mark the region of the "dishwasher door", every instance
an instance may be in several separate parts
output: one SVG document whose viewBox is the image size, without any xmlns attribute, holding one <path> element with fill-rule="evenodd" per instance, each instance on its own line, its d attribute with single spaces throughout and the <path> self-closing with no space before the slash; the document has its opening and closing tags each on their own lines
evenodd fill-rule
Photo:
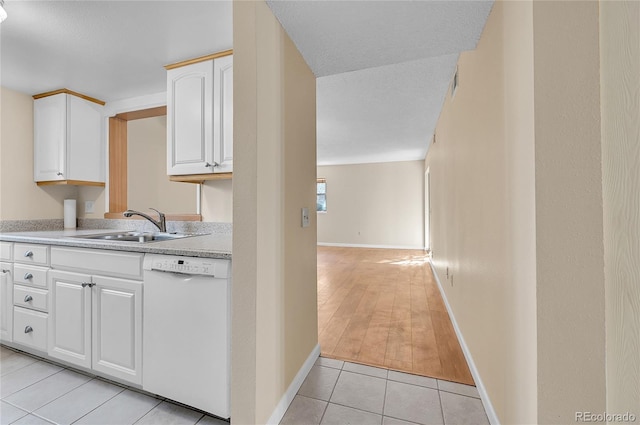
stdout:
<svg viewBox="0 0 640 425">
<path fill-rule="evenodd" d="M 188 274 L 151 270 L 152 259 L 145 258 L 143 323 L 143 389 L 208 412 L 223 418 L 230 418 L 230 336 L 229 279 L 197 274 Z M 224 262 L 230 271 L 229 260 L 206 260 Z M 153 256 L 174 259 L 186 257 Z M 219 264 L 213 269 L 220 270 L 225 268 Z"/>
</svg>

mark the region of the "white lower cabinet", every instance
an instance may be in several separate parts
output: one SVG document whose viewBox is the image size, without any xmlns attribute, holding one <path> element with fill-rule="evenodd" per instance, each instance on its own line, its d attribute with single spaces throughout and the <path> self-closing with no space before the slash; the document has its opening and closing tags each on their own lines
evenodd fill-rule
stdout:
<svg viewBox="0 0 640 425">
<path fill-rule="evenodd" d="M 142 283 L 125 279 L 54 270 L 50 274 L 51 307 L 49 317 L 49 341 L 48 354 L 53 357 L 136 384 L 142 384 L 141 364 L 142 360 L 141 342 L 142 338 Z"/>
</svg>

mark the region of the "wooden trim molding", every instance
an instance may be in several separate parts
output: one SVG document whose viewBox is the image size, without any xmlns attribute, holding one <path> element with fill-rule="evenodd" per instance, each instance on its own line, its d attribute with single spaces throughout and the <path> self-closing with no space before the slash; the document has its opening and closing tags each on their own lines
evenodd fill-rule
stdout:
<svg viewBox="0 0 640 425">
<path fill-rule="evenodd" d="M 151 108 L 143 110 L 134 111 L 122 113 L 116 115 L 114 117 L 122 120 L 127 121 L 156 117 L 163 116 L 167 115 L 167 106 L 161 106 L 159 107 Z"/>
<path fill-rule="evenodd" d="M 210 60 L 222 57 L 232 55 L 234 50 L 230 49 L 228 50 L 204 56 L 183 61 L 171 64 L 166 65 L 163 67 L 167 70 L 169 70 L 189 65 Z"/>
<path fill-rule="evenodd" d="M 109 120 L 109 212 L 121 212 L 127 210 L 127 121 L 112 116 Z"/>
<path fill-rule="evenodd" d="M 169 221 L 202 221 L 202 215 L 198 214 L 165 214 L 166 220 Z M 124 217 L 123 214 L 124 211 L 120 212 L 108 212 L 104 214 L 104 219 L 123 219 L 140 220 L 144 220 L 144 218 L 136 216 L 128 217 Z"/>
<path fill-rule="evenodd" d="M 37 94 L 32 96 L 34 100 L 59 94 L 67 94 L 75 96 L 83 99 L 89 101 L 93 102 L 102 106 L 106 105 L 104 101 L 87 96 L 80 93 L 69 90 L 69 89 L 64 88 L 58 90 Z"/>
<path fill-rule="evenodd" d="M 37 182 L 37 186 L 65 185 L 82 186 L 88 186 L 105 187 L 105 183 L 103 182 L 84 181 L 78 180 L 57 180 L 53 181 L 41 181 Z"/>
<path fill-rule="evenodd" d="M 173 175 L 169 176 L 170 181 L 175 182 L 191 183 L 198 184 L 202 184 L 206 181 L 213 180 L 228 180 L 232 179 L 232 173 L 231 172 L 227 173 L 211 173 L 205 174 L 183 175 Z"/>
</svg>

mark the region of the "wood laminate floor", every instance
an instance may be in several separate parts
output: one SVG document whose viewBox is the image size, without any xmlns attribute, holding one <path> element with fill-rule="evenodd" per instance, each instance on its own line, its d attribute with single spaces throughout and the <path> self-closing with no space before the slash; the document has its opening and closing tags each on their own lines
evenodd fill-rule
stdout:
<svg viewBox="0 0 640 425">
<path fill-rule="evenodd" d="M 331 247 L 318 247 L 318 312 L 319 338 L 322 356 L 396 370 L 466 384 L 475 385 L 472 378 L 426 256 L 422 250 L 398 250 Z"/>
</svg>

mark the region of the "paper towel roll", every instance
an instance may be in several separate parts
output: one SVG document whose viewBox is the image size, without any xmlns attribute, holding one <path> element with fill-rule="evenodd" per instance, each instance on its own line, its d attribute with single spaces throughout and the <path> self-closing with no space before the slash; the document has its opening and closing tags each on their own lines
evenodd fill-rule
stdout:
<svg viewBox="0 0 640 425">
<path fill-rule="evenodd" d="M 64 229 L 72 229 L 76 228 L 76 199 L 64 199 Z"/>
</svg>

